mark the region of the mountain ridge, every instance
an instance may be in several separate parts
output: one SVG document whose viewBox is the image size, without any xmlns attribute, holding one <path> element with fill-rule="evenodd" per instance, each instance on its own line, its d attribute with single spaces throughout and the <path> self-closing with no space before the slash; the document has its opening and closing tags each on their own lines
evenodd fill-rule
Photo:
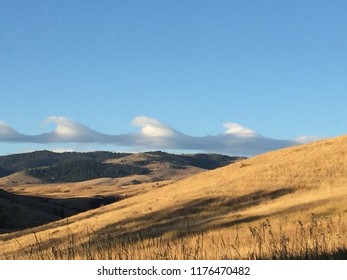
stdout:
<svg viewBox="0 0 347 280">
<path fill-rule="evenodd" d="M 158 151 L 148 152 L 135 154 L 127 153 L 117 153 L 101 151 L 82 153 L 74 152 L 56 153 L 48 151 L 35 151 L 37 152 L 9 155 L 0 157 L 0 178 L 25 170 L 26 175 L 41 179 L 45 182 L 75 182 L 98 178 L 109 177 L 114 178 L 128 176 L 134 174 L 144 174 L 150 172 L 145 166 L 154 162 L 163 164 L 168 163 L 174 168 L 183 169 L 187 166 L 192 166 L 205 169 L 212 169 L 226 165 L 242 158 L 216 154 L 174 154 Z M 143 157 L 141 161 L 135 159 Z"/>
</svg>

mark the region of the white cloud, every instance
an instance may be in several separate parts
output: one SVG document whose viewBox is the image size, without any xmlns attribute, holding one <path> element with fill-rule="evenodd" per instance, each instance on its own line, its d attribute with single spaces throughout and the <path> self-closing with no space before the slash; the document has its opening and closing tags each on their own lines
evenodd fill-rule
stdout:
<svg viewBox="0 0 347 280">
<path fill-rule="evenodd" d="M 20 135 L 20 134 L 6 123 L 0 120 L 0 141 L 5 141 L 14 140 L 21 136 Z"/>
<path fill-rule="evenodd" d="M 297 138 L 294 140 L 300 143 L 307 143 L 315 141 L 322 139 L 321 137 L 313 136 L 301 136 Z"/>
<path fill-rule="evenodd" d="M 81 126 L 76 123 L 71 121 L 68 119 L 64 117 L 51 116 L 44 121 L 44 124 L 52 123 L 52 122 L 56 124 L 57 125 L 55 131 L 56 135 L 60 135 L 64 137 L 73 138 L 79 137 L 82 129 L 83 132 L 83 126 L 81 130 Z"/>
<path fill-rule="evenodd" d="M 239 124 L 235 123 L 225 123 L 224 126 L 227 130 L 226 129 L 225 134 L 232 134 L 236 136 L 243 137 L 250 137 L 258 135 L 254 132 L 254 131 Z"/>
<path fill-rule="evenodd" d="M 74 150 L 70 148 L 54 148 L 50 150 L 53 152 L 58 153 L 73 152 L 74 152 Z"/>
<path fill-rule="evenodd" d="M 223 135 L 196 137 L 184 134 L 162 123 L 158 120 L 144 116 L 136 117 L 131 123 L 140 128 L 140 132 L 116 135 L 112 135 L 101 133 L 91 129 L 86 126 L 65 117 L 55 116 L 51 116 L 44 121 L 44 124 L 53 122 L 56 126 L 53 131 L 36 135 L 27 135 L 21 134 L 4 122 L 0 121 L 0 142 L 52 144 L 55 143 L 75 143 L 96 144 L 103 145 L 108 144 L 122 148 L 127 147 L 144 150 L 149 149 L 192 150 L 208 152 L 215 152 L 234 155 L 240 155 L 251 156 L 273 150 L 313 140 L 316 138 L 301 137 L 296 140 L 281 140 L 264 137 L 258 134 L 251 129 L 236 123 L 224 123 L 225 131 Z"/>
<path fill-rule="evenodd" d="M 155 119 L 143 116 L 140 116 L 135 118 L 132 122 L 132 124 L 138 127 L 142 127 L 141 132 L 144 136 L 153 137 L 170 137 L 175 135 L 176 133 L 174 130 Z"/>
<path fill-rule="evenodd" d="M 52 116 L 47 118 L 44 122 L 44 124 L 55 123 L 56 127 L 54 131 L 44 135 L 48 138 L 52 138 L 52 142 L 57 141 L 63 141 L 63 142 L 67 141 L 88 142 L 98 141 L 98 139 L 101 134 L 91 129 L 84 125 L 74 121 L 65 117 L 56 116 Z"/>
</svg>

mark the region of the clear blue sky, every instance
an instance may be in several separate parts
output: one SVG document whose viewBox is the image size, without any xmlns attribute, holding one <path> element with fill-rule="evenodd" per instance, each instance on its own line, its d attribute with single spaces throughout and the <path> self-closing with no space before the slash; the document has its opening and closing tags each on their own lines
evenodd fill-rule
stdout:
<svg viewBox="0 0 347 280">
<path fill-rule="evenodd" d="M 0 119 L 21 134 L 38 135 L 55 129 L 55 124 L 41 125 L 49 116 L 60 116 L 71 119 L 99 132 L 115 135 L 138 132 L 139 128 L 130 123 L 139 115 L 155 119 L 180 132 L 192 136 L 220 135 L 225 131 L 223 124 L 233 122 L 249 128 L 266 137 L 291 140 L 303 135 L 314 135 L 318 137 L 330 137 L 346 134 L 347 118 L 347 1 L 309 0 L 296 1 L 220 0 L 214 1 L 190 0 L 153 1 L 149 0 L 99 1 L 0 0 Z M 27 149 L 43 149 L 45 145 L 18 143 L 9 143 L 5 141 L 0 143 L 0 155 Z M 64 147 L 77 147 L 72 143 L 64 143 Z M 105 149 L 117 150 L 117 147 L 105 146 Z"/>
</svg>

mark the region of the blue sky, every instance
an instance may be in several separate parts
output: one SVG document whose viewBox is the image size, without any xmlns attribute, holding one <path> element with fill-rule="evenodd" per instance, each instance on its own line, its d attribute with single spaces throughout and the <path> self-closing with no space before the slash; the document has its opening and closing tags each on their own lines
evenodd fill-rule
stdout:
<svg viewBox="0 0 347 280">
<path fill-rule="evenodd" d="M 347 1 L 290 1 L 235 1 L 180 1 L 140 1 L 78 1 L 0 0 L 0 155 L 37 149 L 108 150 L 142 150 L 151 149 L 190 150 L 232 153 L 255 154 L 291 144 L 301 136 L 330 137 L 346 134 L 347 76 Z M 102 134 L 101 138 L 83 138 L 79 133 L 86 130 Z M 126 141 L 114 141 L 104 135 L 127 135 Z M 171 139 L 161 131 L 175 131 Z M 263 146 L 264 149 L 249 150 L 253 145 Z M 65 137 L 67 130 L 77 137 Z M 243 147 L 233 149 L 234 145 L 241 142 Z M 158 145 L 157 137 L 165 135 Z M 9 130 L 17 132 L 8 136 Z M 228 134 L 233 140 L 225 140 Z M 40 137 L 49 134 L 51 138 Z"/>
</svg>

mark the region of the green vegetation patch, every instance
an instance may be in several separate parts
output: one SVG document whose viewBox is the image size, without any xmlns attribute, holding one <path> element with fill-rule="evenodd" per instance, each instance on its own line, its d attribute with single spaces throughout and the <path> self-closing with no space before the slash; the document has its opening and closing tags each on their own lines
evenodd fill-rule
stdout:
<svg viewBox="0 0 347 280">
<path fill-rule="evenodd" d="M 133 165 L 123 164 L 112 164 L 102 163 L 95 160 L 78 160 L 76 161 L 68 162 L 64 164 L 42 168 L 36 168 L 27 170 L 26 173 L 31 176 L 41 179 L 47 182 L 75 182 L 93 179 L 109 177 L 110 178 L 115 178 L 133 175 L 138 174 L 138 175 L 147 174 L 150 172 L 147 168 L 145 168 Z"/>
<path fill-rule="evenodd" d="M 130 155 L 129 153 L 122 153 L 106 152 L 102 151 L 82 153 L 78 152 L 74 152 L 56 153 L 49 151 L 36 151 L 31 153 L 16 154 L 4 156 L 0 156 L 0 177 L 6 176 L 12 173 L 32 168 L 44 167 L 63 164 L 79 160 L 94 160 L 100 162 L 105 161 L 111 158 L 119 158 L 124 157 Z"/>
</svg>

